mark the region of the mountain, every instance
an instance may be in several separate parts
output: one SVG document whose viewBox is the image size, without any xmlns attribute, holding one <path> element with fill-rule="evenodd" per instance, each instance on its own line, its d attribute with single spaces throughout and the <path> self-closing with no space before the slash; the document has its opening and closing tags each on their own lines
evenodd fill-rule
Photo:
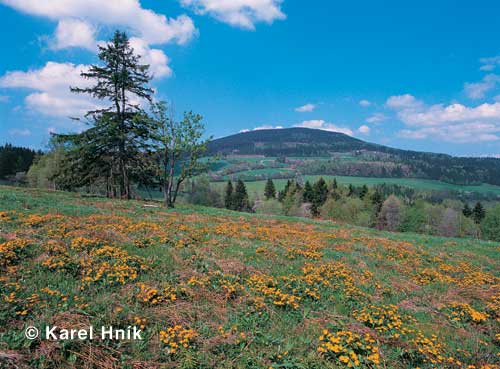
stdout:
<svg viewBox="0 0 500 369">
<path fill-rule="evenodd" d="M 307 128 L 289 128 L 281 129 L 260 130 L 245 132 L 214 140 L 209 143 L 208 150 L 211 155 L 260 155 L 270 157 L 322 157 L 335 159 L 309 163 L 299 170 L 304 174 L 316 174 L 353 175 L 373 177 L 390 177 L 434 179 L 456 184 L 478 184 L 485 183 L 500 185 L 500 159 L 494 158 L 475 158 L 455 157 L 444 154 L 403 150 L 366 142 L 341 133 Z M 338 159 L 338 153 L 351 153 L 356 160 L 343 161 Z"/>
</svg>

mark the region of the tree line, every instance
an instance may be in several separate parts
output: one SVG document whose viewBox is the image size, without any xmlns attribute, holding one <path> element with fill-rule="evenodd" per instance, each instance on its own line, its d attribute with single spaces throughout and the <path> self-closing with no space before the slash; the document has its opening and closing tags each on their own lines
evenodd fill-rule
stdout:
<svg viewBox="0 0 500 369">
<path fill-rule="evenodd" d="M 26 173 L 34 161 L 36 157 L 43 153 L 29 148 L 13 146 L 12 144 L 7 143 L 0 147 L 0 179 L 11 180 L 15 180 L 16 174 Z"/>
<path fill-rule="evenodd" d="M 315 183 L 307 181 L 303 184 L 293 180 L 288 180 L 283 190 L 277 191 L 273 181 L 268 179 L 263 194 L 263 199 L 249 205 L 245 183 L 239 179 L 237 183 L 238 192 L 246 195 L 242 197 L 232 197 L 235 192 L 231 180 L 225 187 L 225 207 L 232 210 L 253 211 L 260 213 L 322 218 L 381 230 L 419 233 L 450 237 L 474 237 L 500 241 L 500 205 L 487 209 L 480 201 L 470 204 L 455 200 L 447 199 L 439 203 L 432 203 L 422 198 L 411 198 L 384 193 L 384 185 L 375 187 L 346 185 L 339 184 L 335 179 L 329 183 L 320 177 Z M 244 208 L 236 199 L 244 198 Z"/>
</svg>

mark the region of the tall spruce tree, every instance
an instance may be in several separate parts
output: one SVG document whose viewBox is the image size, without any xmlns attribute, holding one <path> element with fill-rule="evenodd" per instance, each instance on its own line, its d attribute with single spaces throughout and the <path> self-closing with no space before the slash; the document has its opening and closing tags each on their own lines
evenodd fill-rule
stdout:
<svg viewBox="0 0 500 369">
<path fill-rule="evenodd" d="M 266 183 L 264 194 L 266 200 L 273 199 L 276 197 L 276 189 L 273 181 L 271 180 L 273 179 L 268 179 Z"/>
<path fill-rule="evenodd" d="M 66 176 L 69 182 L 76 186 L 87 185 L 104 178 L 107 184 L 107 193 L 109 197 L 117 195 L 128 200 L 131 196 L 131 179 L 135 171 L 141 164 L 141 154 L 147 148 L 150 137 L 149 121 L 141 108 L 134 102 L 140 99 L 151 101 L 153 90 L 149 88 L 148 84 L 152 77 L 149 73 L 149 66 L 140 63 L 140 56 L 134 53 L 126 33 L 117 30 L 109 43 L 99 47 L 98 57 L 103 64 L 91 66 L 88 70 L 81 73 L 82 77 L 96 82 L 92 87 L 71 87 L 72 93 L 87 94 L 103 102 L 108 102 L 109 106 L 89 111 L 86 115 L 91 128 L 80 134 L 60 136 L 60 140 L 69 144 L 71 148 L 69 156 L 69 168 L 75 176 Z"/>
<path fill-rule="evenodd" d="M 314 191 L 312 186 L 310 182 L 308 181 L 307 180 L 304 186 L 303 197 L 303 201 L 306 202 L 310 203 L 313 202 L 314 198 Z"/>
<path fill-rule="evenodd" d="M 233 185 L 231 181 L 232 180 L 228 180 L 225 190 L 224 201 L 225 208 L 228 209 L 233 210 L 234 206 L 233 195 Z"/>
<path fill-rule="evenodd" d="M 250 210 L 250 206 L 249 199 L 246 187 L 243 181 L 242 180 L 238 180 L 236 186 L 234 190 L 233 198 L 234 210 L 241 211 L 248 211 Z"/>
<path fill-rule="evenodd" d="M 321 178 L 314 184 L 313 189 L 313 199 L 311 209 L 312 212 L 315 216 L 319 215 L 320 209 L 321 206 L 326 202 L 328 195 L 328 187 L 324 179 L 322 178 Z"/>
</svg>

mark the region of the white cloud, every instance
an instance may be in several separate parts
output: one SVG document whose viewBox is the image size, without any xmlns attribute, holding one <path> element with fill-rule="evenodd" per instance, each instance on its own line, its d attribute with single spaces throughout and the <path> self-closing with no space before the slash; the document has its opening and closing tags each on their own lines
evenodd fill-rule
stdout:
<svg viewBox="0 0 500 369">
<path fill-rule="evenodd" d="M 327 122 L 323 120 L 308 120 L 301 123 L 294 125 L 294 127 L 300 127 L 305 128 L 318 129 L 335 132 L 343 133 L 347 135 L 352 136 L 353 132 L 350 128 L 346 127 L 340 127 L 332 123 Z"/>
<path fill-rule="evenodd" d="M 409 94 L 405 94 L 403 95 L 397 95 L 389 97 L 387 101 L 386 102 L 386 106 L 393 109 L 411 108 L 415 108 L 423 104 L 422 103 L 422 102 L 418 100 L 413 96 Z"/>
<path fill-rule="evenodd" d="M 471 122 L 469 123 L 465 123 L 435 127 L 427 127 L 414 130 L 402 130 L 398 133 L 400 137 L 414 139 L 425 139 L 430 138 L 445 141 L 457 143 L 486 142 L 495 141 L 500 141 L 500 127 L 494 124 L 478 122 Z"/>
<path fill-rule="evenodd" d="M 371 129 L 367 125 L 363 125 L 359 127 L 358 130 L 359 133 L 367 135 L 370 133 Z"/>
<path fill-rule="evenodd" d="M 142 57 L 141 62 L 142 63 L 150 65 L 150 70 L 155 78 L 167 77 L 172 75 L 172 69 L 168 66 L 169 60 L 168 56 L 160 49 L 151 49 L 143 39 L 137 38 L 130 38 L 130 44 L 134 51 Z"/>
<path fill-rule="evenodd" d="M 85 0 L 52 0 L 48 1 L 32 0 L 0 0 L 0 2 L 17 10 L 33 15 L 58 20 L 74 18 L 111 26 L 123 26 L 133 31 L 150 44 L 162 44 L 170 42 L 185 43 L 195 36 L 197 32 L 192 19 L 185 15 L 174 18 L 168 18 L 164 15 L 143 8 L 138 0 Z"/>
<path fill-rule="evenodd" d="M 311 112 L 315 110 L 316 106 L 317 105 L 309 103 L 302 106 L 295 108 L 295 111 L 298 112 L 304 113 L 305 112 Z"/>
<path fill-rule="evenodd" d="M 277 129 L 283 129 L 284 127 L 280 125 L 275 126 L 271 125 L 261 125 L 263 126 L 259 126 L 252 129 L 254 131 L 260 130 Z"/>
<path fill-rule="evenodd" d="M 281 10 L 281 6 L 282 0 L 180 0 L 181 5 L 192 9 L 198 14 L 207 14 L 220 21 L 231 25 L 251 30 L 255 30 L 255 23 L 262 22 L 270 24 L 275 20 L 285 19 L 286 15 Z"/>
<path fill-rule="evenodd" d="M 485 94 L 490 91 L 493 90 L 500 81 L 500 77 L 496 75 L 492 74 L 488 74 L 483 78 L 481 82 L 473 83 L 464 83 L 464 90 L 467 96 L 472 99 L 477 99 L 484 98 Z"/>
<path fill-rule="evenodd" d="M 275 125 L 277 126 L 271 125 L 263 125 L 250 129 L 243 129 L 238 132 L 240 133 L 244 133 L 254 131 L 262 130 L 279 129 L 283 129 L 284 127 L 280 125 Z"/>
<path fill-rule="evenodd" d="M 95 29 L 91 24 L 85 21 L 77 19 L 64 19 L 59 21 L 58 25 L 55 32 L 54 37 L 51 43 L 51 47 L 56 50 L 71 47 L 82 47 L 93 51 L 96 50 Z"/>
<path fill-rule="evenodd" d="M 427 138 L 460 143 L 473 142 L 496 141 L 500 140 L 500 102 L 490 104 L 486 103 L 474 107 L 470 107 L 457 103 L 446 105 L 441 104 L 431 105 L 427 105 L 413 97 L 404 99 L 407 103 L 398 103 L 402 100 L 393 99 L 389 98 L 387 105 L 395 110 L 400 120 L 410 128 L 399 132 L 400 137 L 415 139 L 427 139 Z M 393 102 L 389 105 L 389 99 Z"/>
<path fill-rule="evenodd" d="M 28 129 L 17 129 L 16 128 L 8 130 L 8 133 L 13 136 L 27 136 L 31 135 L 31 131 Z"/>
<path fill-rule="evenodd" d="M 382 113 L 374 113 L 374 114 L 367 118 L 366 121 L 368 123 L 378 123 L 387 119 L 387 117 Z"/>
<path fill-rule="evenodd" d="M 492 57 L 481 58 L 479 62 L 483 65 L 480 68 L 480 70 L 485 71 L 491 71 L 495 69 L 496 67 L 500 65 L 500 56 L 496 56 Z"/>
<path fill-rule="evenodd" d="M 365 99 L 361 100 L 360 100 L 358 104 L 363 107 L 369 107 L 371 104 L 371 102 Z"/>
<path fill-rule="evenodd" d="M 26 106 L 30 109 L 48 116 L 58 117 L 77 116 L 81 116 L 87 111 L 99 107 L 99 103 L 87 96 L 81 95 L 76 95 L 70 92 L 70 86 L 86 87 L 90 86 L 92 82 L 81 77 L 80 73 L 88 69 L 87 65 L 76 65 L 69 63 L 62 63 L 48 62 L 44 67 L 34 70 L 30 70 L 26 72 L 19 71 L 7 72 L 4 76 L 0 78 L 0 87 L 7 88 L 23 88 L 36 91 L 29 94 L 25 99 Z"/>
</svg>

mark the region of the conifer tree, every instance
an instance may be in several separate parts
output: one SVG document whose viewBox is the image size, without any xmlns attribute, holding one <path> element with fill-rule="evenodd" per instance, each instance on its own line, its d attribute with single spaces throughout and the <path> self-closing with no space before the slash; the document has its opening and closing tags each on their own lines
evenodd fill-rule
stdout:
<svg viewBox="0 0 500 369">
<path fill-rule="evenodd" d="M 278 196 L 278 200 L 281 202 L 283 201 L 288 192 L 288 191 L 292 184 L 291 180 L 287 180 L 287 182 L 283 190 L 279 192 Z"/>
<path fill-rule="evenodd" d="M 135 55 L 125 32 L 116 31 L 112 39 L 106 45 L 100 46 L 98 55 L 101 65 L 93 65 L 87 70 L 81 73 L 81 77 L 96 82 L 92 87 L 71 87 L 72 93 L 87 94 L 103 102 L 109 102 L 109 106 L 100 107 L 87 113 L 86 117 L 91 127 L 80 134 L 68 135 L 59 135 L 59 141 L 67 144 L 71 147 L 68 157 L 68 165 L 73 175 L 65 177 L 67 181 L 77 187 L 90 184 L 102 177 L 107 181 L 107 196 L 117 195 L 128 200 L 131 196 L 131 177 L 140 165 L 140 156 L 147 147 L 150 137 L 149 121 L 143 111 L 135 102 L 139 99 L 151 101 L 153 92 L 148 86 L 150 80 L 149 65 L 141 64 L 139 55 Z"/>
<path fill-rule="evenodd" d="M 231 180 L 228 180 L 225 191 L 224 200 L 224 204 L 226 209 L 234 210 L 233 209 L 233 186 Z"/>
<path fill-rule="evenodd" d="M 480 224 L 485 217 L 486 216 L 486 212 L 483 206 L 480 202 L 477 202 L 473 210 L 472 216 L 476 224 Z"/>
<path fill-rule="evenodd" d="M 314 197 L 314 191 L 312 186 L 309 181 L 306 181 L 305 185 L 304 186 L 303 197 L 303 201 L 311 203 L 313 201 Z"/>
<path fill-rule="evenodd" d="M 274 183 L 272 180 L 273 179 L 268 179 L 265 188 L 264 195 L 266 199 L 266 200 L 273 199 L 276 197 L 276 191 Z"/>
<path fill-rule="evenodd" d="M 374 205 L 376 214 L 378 214 L 381 210 L 383 203 L 384 200 L 379 190 L 377 189 L 376 189 L 371 198 L 372 204 Z"/>
<path fill-rule="evenodd" d="M 236 186 L 234 190 L 233 198 L 233 202 L 234 210 L 241 211 L 249 211 L 250 207 L 248 195 L 244 182 L 240 179 L 239 181 L 238 179 Z"/>
<path fill-rule="evenodd" d="M 313 189 L 313 199 L 311 209 L 312 213 L 316 216 L 319 215 L 319 210 L 322 205 L 326 202 L 328 195 L 328 188 L 326 183 L 324 179 L 322 178 L 321 178 L 314 184 Z"/>
<path fill-rule="evenodd" d="M 354 195 L 355 191 L 354 186 L 351 184 L 349 184 L 348 189 L 348 195 L 346 196 L 350 197 Z"/>
<path fill-rule="evenodd" d="M 471 217 L 473 212 L 468 203 L 466 203 L 463 208 L 462 212 L 465 217 L 469 218 Z"/>
<path fill-rule="evenodd" d="M 365 185 L 363 185 L 360 192 L 359 197 L 359 198 L 363 200 L 367 194 L 368 192 L 368 187 Z"/>
</svg>

